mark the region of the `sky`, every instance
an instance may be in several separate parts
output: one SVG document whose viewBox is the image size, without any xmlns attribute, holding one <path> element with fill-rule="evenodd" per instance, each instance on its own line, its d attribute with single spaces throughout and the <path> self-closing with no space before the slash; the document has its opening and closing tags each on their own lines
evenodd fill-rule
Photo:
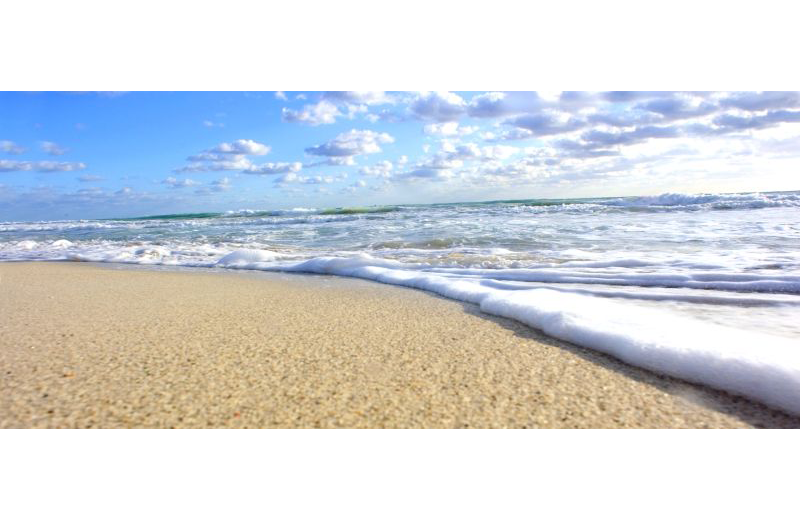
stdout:
<svg viewBox="0 0 800 520">
<path fill-rule="evenodd" d="M 332 92 L 0 92 L 0 221 L 106 218 L 178 213 L 305 207 L 334 207 L 514 199 L 649 195 L 671 192 L 685 193 L 800 190 L 800 92 L 414 92 Z"/>
</svg>

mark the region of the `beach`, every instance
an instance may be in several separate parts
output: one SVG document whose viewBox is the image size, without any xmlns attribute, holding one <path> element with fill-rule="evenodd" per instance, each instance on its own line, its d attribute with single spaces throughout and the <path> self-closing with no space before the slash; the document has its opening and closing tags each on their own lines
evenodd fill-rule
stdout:
<svg viewBox="0 0 800 520">
<path fill-rule="evenodd" d="M 7 428 L 319 428 L 692 428 L 799 427 L 800 419 L 742 398 L 631 367 L 607 356 L 551 338 L 514 321 L 482 314 L 475 305 L 444 299 L 427 292 L 341 277 L 272 273 L 157 270 L 75 262 L 0 263 L 0 426 Z"/>
</svg>

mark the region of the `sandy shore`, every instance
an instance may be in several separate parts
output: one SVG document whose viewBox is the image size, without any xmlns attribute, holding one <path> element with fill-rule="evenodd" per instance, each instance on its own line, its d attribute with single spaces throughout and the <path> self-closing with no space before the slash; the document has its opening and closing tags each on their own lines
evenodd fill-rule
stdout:
<svg viewBox="0 0 800 520">
<path fill-rule="evenodd" d="M 1 263 L 0 274 L 0 426 L 7 427 L 523 427 L 799 427 L 800 420 L 749 401 L 626 366 L 606 356 L 547 338 L 516 322 L 482 315 L 475 306 L 447 300 L 423 292 L 357 280 L 330 277 L 255 273 L 171 272 L 69 263 Z"/>
</svg>

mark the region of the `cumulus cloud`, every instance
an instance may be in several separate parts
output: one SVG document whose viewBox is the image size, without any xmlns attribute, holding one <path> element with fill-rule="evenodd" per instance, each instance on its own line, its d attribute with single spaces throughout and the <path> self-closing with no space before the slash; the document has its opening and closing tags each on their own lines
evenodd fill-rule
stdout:
<svg viewBox="0 0 800 520">
<path fill-rule="evenodd" d="M 369 107 L 379 105 L 396 103 L 394 97 L 382 91 L 329 91 L 323 93 L 317 103 L 307 104 L 300 110 L 282 108 L 282 121 L 300 123 L 315 126 L 335 123 L 338 117 L 354 118 L 360 114 L 364 114 L 366 118 L 372 122 L 383 120 L 395 119 L 390 112 L 384 111 L 378 114 L 369 114 Z"/>
<path fill-rule="evenodd" d="M 222 143 L 212 148 L 186 158 L 191 164 L 172 170 L 177 173 L 216 171 L 247 171 L 254 167 L 253 163 L 246 156 L 251 155 L 260 156 L 268 154 L 272 150 L 270 146 L 247 139 L 240 139 L 230 143 Z"/>
<path fill-rule="evenodd" d="M 184 188 L 194 186 L 198 184 L 196 181 L 189 179 L 177 179 L 173 177 L 169 177 L 161 181 L 161 184 L 167 185 L 171 188 L 176 189 Z"/>
<path fill-rule="evenodd" d="M 630 131 L 614 132 L 607 132 L 596 130 L 592 130 L 584 133 L 580 136 L 584 141 L 599 147 L 617 146 L 619 145 L 623 146 L 638 143 L 653 138 L 672 138 L 677 137 L 681 134 L 678 129 L 674 127 L 664 126 L 643 126 Z"/>
<path fill-rule="evenodd" d="M 724 107 L 731 107 L 749 111 L 756 111 L 785 108 L 792 108 L 800 106 L 800 92 L 791 92 L 768 91 L 764 92 L 742 92 L 729 95 L 720 100 L 720 105 Z"/>
<path fill-rule="evenodd" d="M 361 155 L 377 153 L 382 151 L 379 145 L 394 143 L 394 138 L 387 133 L 380 133 L 368 130 L 352 130 L 338 135 L 336 138 L 321 145 L 310 147 L 305 149 L 306 153 L 313 155 L 334 158 L 349 158 Z"/>
<path fill-rule="evenodd" d="M 422 180 L 443 181 L 454 178 L 458 175 L 455 170 L 459 170 L 468 162 L 491 163 L 497 165 L 521 151 L 516 147 L 501 145 L 487 146 L 481 147 L 473 143 L 454 144 L 444 140 L 441 151 L 421 161 L 417 162 L 407 170 L 392 174 L 390 168 L 381 172 L 371 171 L 381 177 L 402 180 Z M 368 173 L 362 169 L 362 173 Z"/>
<path fill-rule="evenodd" d="M 365 119 L 373 123 L 379 122 L 392 123 L 398 123 L 404 121 L 405 119 L 403 116 L 391 110 L 387 109 L 383 109 L 376 113 L 370 113 L 365 115 Z"/>
<path fill-rule="evenodd" d="M 656 113 L 662 116 L 662 121 L 669 121 L 699 117 L 707 115 L 716 111 L 718 107 L 712 103 L 704 102 L 693 104 L 685 98 L 670 97 L 672 98 L 661 98 L 638 104 L 636 108 L 650 112 Z"/>
<path fill-rule="evenodd" d="M 81 162 L 67 162 L 45 161 L 22 161 L 0 160 L 0 172 L 33 171 L 44 173 L 61 172 L 75 171 L 85 169 L 86 165 Z"/>
<path fill-rule="evenodd" d="M 218 193 L 228 191 L 231 187 L 230 181 L 227 176 L 221 179 L 215 180 L 211 182 L 209 186 L 203 186 L 194 190 L 194 194 L 204 196 L 213 195 L 211 194 Z"/>
<path fill-rule="evenodd" d="M 610 113 L 606 112 L 590 114 L 586 118 L 588 123 L 595 124 L 605 125 L 619 128 L 650 124 L 657 122 L 661 118 L 653 113 L 643 113 L 627 111 L 622 113 Z"/>
<path fill-rule="evenodd" d="M 306 176 L 298 175 L 294 172 L 290 172 L 276 179 L 275 183 L 280 185 L 291 184 L 303 184 L 310 185 L 329 184 L 333 183 L 335 179 L 330 176 Z"/>
<path fill-rule="evenodd" d="M 486 146 L 481 149 L 481 158 L 488 160 L 504 160 L 520 152 L 518 148 L 511 146 L 495 145 L 493 146 Z"/>
<path fill-rule="evenodd" d="M 761 129 L 774 126 L 780 123 L 791 122 L 800 122 L 800 110 L 796 111 L 784 110 L 779 110 L 775 111 L 770 111 L 763 115 L 751 116 L 738 116 L 727 114 L 719 116 L 712 121 L 724 131 L 731 130 L 731 131 Z"/>
<path fill-rule="evenodd" d="M 569 157 L 579 159 L 584 159 L 618 155 L 621 153 L 617 150 L 601 149 L 602 145 L 591 142 L 582 142 L 574 140 L 564 139 L 552 143 Z"/>
<path fill-rule="evenodd" d="M 0 159 L 0 172 L 29 171 L 33 169 L 33 163 L 27 161 L 23 161 L 5 160 Z"/>
<path fill-rule="evenodd" d="M 431 167 L 421 166 L 399 174 L 395 176 L 396 179 L 401 180 L 406 180 L 410 181 L 419 180 L 446 181 L 456 176 L 450 169 L 433 168 Z"/>
<path fill-rule="evenodd" d="M 230 181 L 228 177 L 224 177 L 221 179 L 215 180 L 211 182 L 211 189 L 216 192 L 227 191 L 231 186 Z"/>
<path fill-rule="evenodd" d="M 496 118 L 527 113 L 535 112 L 550 104 L 540 98 L 536 92 L 489 92 L 473 97 L 470 101 L 468 108 L 468 114 L 473 117 L 482 118 Z"/>
<path fill-rule="evenodd" d="M 493 132 L 487 132 L 482 135 L 484 139 L 489 142 L 495 142 L 513 140 L 524 140 L 533 138 L 537 136 L 533 131 L 523 128 L 516 127 L 500 132 L 498 135 Z"/>
<path fill-rule="evenodd" d="M 286 94 L 282 91 L 276 91 L 274 95 L 275 95 L 275 98 L 284 101 L 288 101 L 288 98 Z"/>
<path fill-rule="evenodd" d="M 269 146 L 247 139 L 240 139 L 230 143 L 222 143 L 211 149 L 207 152 L 222 154 L 247 155 L 256 155 L 258 156 L 265 155 L 270 152 L 271 148 Z"/>
<path fill-rule="evenodd" d="M 18 155 L 24 153 L 26 149 L 23 147 L 18 145 L 12 141 L 8 140 L 0 140 L 0 151 L 14 155 Z"/>
<path fill-rule="evenodd" d="M 352 166 L 356 164 L 354 156 L 331 156 L 324 160 L 305 164 L 302 166 L 305 168 L 310 168 L 320 166 Z"/>
<path fill-rule="evenodd" d="M 342 114 L 336 105 L 324 99 L 315 104 L 306 105 L 299 111 L 283 107 L 282 112 L 282 119 L 286 122 L 293 122 L 316 126 L 326 124 L 332 124 L 336 122 L 336 118 L 342 115 Z"/>
<path fill-rule="evenodd" d="M 173 170 L 176 173 L 202 172 L 213 171 L 243 171 L 248 170 L 253 167 L 253 163 L 243 155 L 232 155 L 228 156 L 202 153 L 188 158 L 194 161 L 187 165 Z"/>
<path fill-rule="evenodd" d="M 298 173 L 302 168 L 302 163 L 298 162 L 280 162 L 276 163 L 267 163 L 259 165 L 253 165 L 243 172 L 248 174 L 267 175 L 291 173 Z"/>
<path fill-rule="evenodd" d="M 367 176 L 387 178 L 391 177 L 393 166 L 392 162 L 385 160 L 379 162 L 372 166 L 368 166 L 360 168 L 360 173 Z"/>
<path fill-rule="evenodd" d="M 452 122 L 436 123 L 426 124 L 423 128 L 424 133 L 429 135 L 452 136 L 457 136 L 470 135 L 479 129 L 475 126 L 460 126 L 458 122 Z"/>
<path fill-rule="evenodd" d="M 536 114 L 527 114 L 507 119 L 504 124 L 527 130 L 534 136 L 539 137 L 571 132 L 584 127 L 586 123 L 584 121 L 571 117 L 565 119 L 562 114 L 546 113 L 540 113 Z"/>
<path fill-rule="evenodd" d="M 60 146 L 53 142 L 47 141 L 43 141 L 41 144 L 41 149 L 46 153 L 55 156 L 59 156 L 64 154 L 68 152 L 68 149 Z"/>
<path fill-rule="evenodd" d="M 521 152 L 518 148 L 511 146 L 498 145 L 481 147 L 473 143 L 457 145 L 444 141 L 442 145 L 442 150 L 434 155 L 416 163 L 406 171 L 396 173 L 392 173 L 390 168 L 381 169 L 362 169 L 362 173 L 400 181 L 418 181 L 422 180 L 437 181 L 446 181 L 457 177 L 455 170 L 465 167 L 465 163 L 473 161 L 497 165 Z"/>
<path fill-rule="evenodd" d="M 619 103 L 631 102 L 649 98 L 672 96 L 673 92 L 661 91 L 609 91 L 601 94 L 602 98 L 610 102 Z"/>
<path fill-rule="evenodd" d="M 323 94 L 323 99 L 338 104 L 372 105 L 391 104 L 395 102 L 394 98 L 383 91 L 330 91 Z"/>
<path fill-rule="evenodd" d="M 456 121 L 467 112 L 467 102 L 456 93 L 446 92 L 424 92 L 419 94 L 410 104 L 409 109 L 415 116 L 421 119 L 441 122 Z"/>
</svg>

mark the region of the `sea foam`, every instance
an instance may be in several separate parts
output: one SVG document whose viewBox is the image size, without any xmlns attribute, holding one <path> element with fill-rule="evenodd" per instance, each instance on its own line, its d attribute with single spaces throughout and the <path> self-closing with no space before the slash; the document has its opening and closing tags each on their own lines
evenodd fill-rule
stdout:
<svg viewBox="0 0 800 520">
<path fill-rule="evenodd" d="M 503 290 L 483 284 L 477 279 L 444 276 L 434 273 L 406 269 L 398 262 L 374 259 L 365 254 L 348 258 L 317 258 L 300 263 L 236 262 L 236 268 L 328 274 L 362 278 L 390 284 L 427 290 L 452 299 L 477 304 L 486 313 L 516 320 L 563 340 L 611 355 L 633 365 L 748 397 L 791 413 L 800 414 L 800 345 L 791 339 L 716 325 L 659 311 L 622 304 L 612 300 L 539 288 L 524 290 Z"/>
</svg>

